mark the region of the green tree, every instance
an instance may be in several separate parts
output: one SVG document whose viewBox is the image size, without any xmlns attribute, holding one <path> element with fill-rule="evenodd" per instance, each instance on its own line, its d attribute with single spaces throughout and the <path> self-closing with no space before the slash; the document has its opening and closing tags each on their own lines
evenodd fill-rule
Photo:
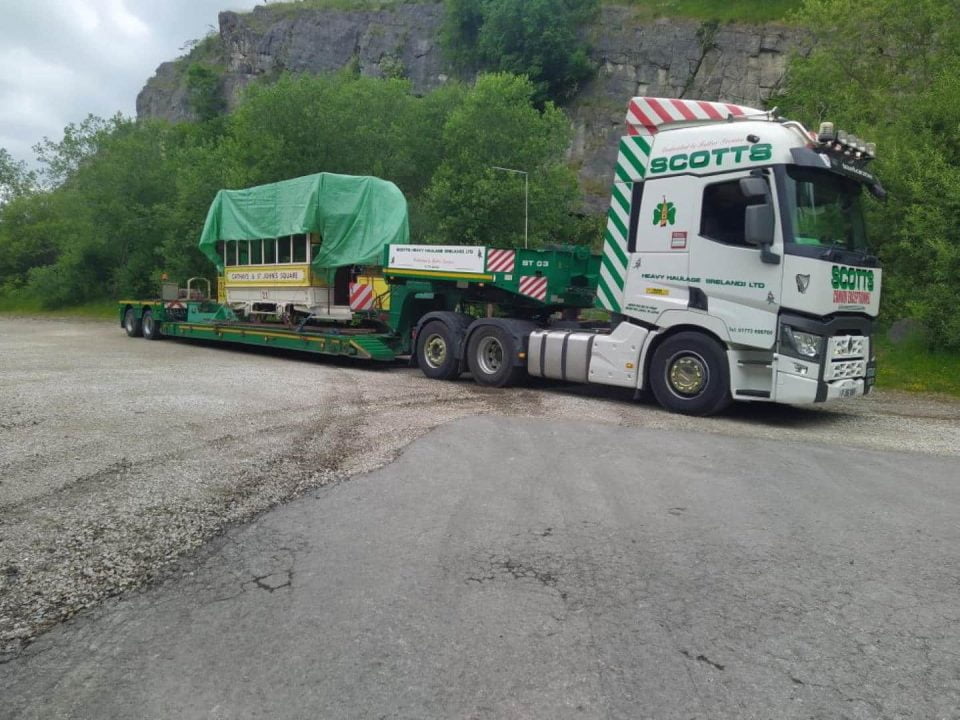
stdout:
<svg viewBox="0 0 960 720">
<path fill-rule="evenodd" d="M 594 18 L 599 9 L 599 0 L 483 0 L 473 2 L 463 0 L 447 0 L 443 39 L 452 60 L 462 70 L 488 70 L 508 72 L 529 77 L 535 86 L 534 100 L 539 106 L 548 99 L 561 103 L 569 100 L 577 93 L 582 83 L 593 75 L 594 68 L 588 57 L 588 47 L 579 34 L 583 26 Z"/>
<path fill-rule="evenodd" d="M 193 62 L 188 68 L 186 74 L 186 87 L 190 104 L 199 121 L 203 122 L 211 120 L 222 115 L 226 108 L 221 87 L 223 71 L 221 67 L 199 62 Z"/>
<path fill-rule="evenodd" d="M 429 219 L 430 240 L 439 242 L 522 246 L 524 231 L 524 189 L 522 176 L 495 170 L 496 166 L 526 171 L 529 178 L 529 233 L 532 246 L 570 238 L 575 224 L 571 212 L 580 197 L 574 173 L 563 161 L 572 130 L 564 113 L 549 102 L 541 112 L 532 105 L 535 88 L 526 78 L 505 74 L 481 75 L 460 106 L 451 113 L 443 129 L 441 139 L 444 156 L 425 195 L 424 203 Z"/>
<path fill-rule="evenodd" d="M 40 163 L 45 166 L 41 174 L 47 186 L 55 186 L 65 181 L 80 169 L 83 164 L 95 156 L 101 145 L 111 134 L 125 123 L 124 118 L 119 114 L 108 120 L 91 114 L 79 123 L 70 123 L 65 127 L 63 137 L 59 142 L 55 142 L 46 137 L 33 148 Z"/>
<path fill-rule="evenodd" d="M 322 171 L 348 174 L 373 175 L 394 181 L 407 195 L 416 195 L 428 182 L 439 159 L 435 140 L 446 116 L 459 101 L 464 91 L 455 86 L 421 99 L 411 95 L 409 82 L 405 80 L 388 80 L 338 73 L 325 75 L 284 75 L 274 84 L 253 86 L 229 121 L 224 149 L 230 186 L 237 187 L 269 182 Z"/>
<path fill-rule="evenodd" d="M 0 270 L 6 289 L 13 288 L 49 307 L 121 294 L 151 291 L 163 261 L 159 250 L 171 230 L 171 208 L 175 199 L 177 154 L 172 128 L 163 122 L 138 123 L 118 116 L 107 123 L 90 117 L 83 125 L 90 133 L 70 125 L 62 143 L 45 142 L 45 157 L 55 169 L 48 175 L 59 180 L 58 186 L 7 205 L 0 216 L 0 255 L 6 258 Z"/>
<path fill-rule="evenodd" d="M 869 210 L 873 241 L 884 264 L 884 308 L 887 319 L 910 316 L 921 319 L 930 330 L 929 336 L 933 345 L 960 348 L 960 316 L 955 312 L 953 299 L 960 293 L 960 95 L 960 15 L 953 4 L 935 0 L 917 0 L 906 5 L 895 0 L 807 0 L 796 20 L 814 29 L 815 41 L 811 54 L 791 61 L 786 94 L 774 100 L 788 115 L 815 124 L 824 119 L 878 144 L 878 158 L 873 168 L 890 193 L 886 204 L 871 203 Z"/>
<path fill-rule="evenodd" d="M 5 148 L 0 148 L 0 207 L 12 200 L 26 195 L 36 190 L 37 180 L 35 171 L 28 169 L 25 162 L 15 160 Z"/>
</svg>

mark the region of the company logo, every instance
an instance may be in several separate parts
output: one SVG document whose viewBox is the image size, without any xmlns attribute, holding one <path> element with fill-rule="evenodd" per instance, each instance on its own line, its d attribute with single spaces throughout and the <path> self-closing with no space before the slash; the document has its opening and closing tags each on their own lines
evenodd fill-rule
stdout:
<svg viewBox="0 0 960 720">
<path fill-rule="evenodd" d="M 668 202 L 664 195 L 663 201 L 656 206 L 654 210 L 653 220 L 653 224 L 662 227 L 669 225 L 674 225 L 676 220 L 676 209 L 673 202 Z"/>
<path fill-rule="evenodd" d="M 810 274 L 797 274 L 795 277 L 796 282 L 798 291 L 802 294 L 806 292 L 809 287 L 810 281 Z"/>
<path fill-rule="evenodd" d="M 871 297 L 875 284 L 874 270 L 834 265 L 832 268 L 831 283 L 833 290 L 833 303 L 859 305 L 866 305 L 870 303 Z"/>
<path fill-rule="evenodd" d="M 753 162 L 762 162 L 769 161 L 772 157 L 772 145 L 767 143 L 759 143 L 751 146 L 745 145 L 704 150 L 687 153 L 681 153 L 666 157 L 654 158 L 650 164 L 650 174 L 657 174 L 669 171 L 678 172 L 689 169 L 701 169 L 711 166 L 722 166 L 728 158 L 732 159 L 733 164 L 739 164 L 746 161 Z"/>
</svg>

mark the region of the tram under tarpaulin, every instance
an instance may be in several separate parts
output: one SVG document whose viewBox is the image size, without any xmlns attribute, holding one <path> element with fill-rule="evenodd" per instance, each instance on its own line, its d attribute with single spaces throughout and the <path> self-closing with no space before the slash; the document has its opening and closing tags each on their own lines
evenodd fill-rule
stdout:
<svg viewBox="0 0 960 720">
<path fill-rule="evenodd" d="M 307 316 L 327 320 L 350 320 L 355 308 L 351 308 L 351 286 L 359 283 L 371 285 L 374 299 L 384 295 L 378 268 L 386 245 L 410 243 L 407 204 L 402 192 L 392 183 L 378 178 L 321 173 L 239 190 L 220 190 L 207 215 L 199 247 L 221 272 L 218 298 L 242 318 Z"/>
</svg>

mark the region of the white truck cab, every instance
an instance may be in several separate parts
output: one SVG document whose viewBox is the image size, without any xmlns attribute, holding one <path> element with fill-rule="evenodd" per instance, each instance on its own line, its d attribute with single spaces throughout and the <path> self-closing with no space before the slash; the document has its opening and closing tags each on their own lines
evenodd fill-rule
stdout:
<svg viewBox="0 0 960 720">
<path fill-rule="evenodd" d="M 807 403 L 866 394 L 875 380 L 872 327 L 880 305 L 881 267 L 868 248 L 861 206 L 863 189 L 882 197 L 884 191 L 866 167 L 876 149 L 824 123 L 818 134 L 769 112 L 717 102 L 640 97 L 629 101 L 626 136 L 621 139 L 605 238 L 597 304 L 613 313 L 613 332 L 593 344 L 588 381 L 651 389 L 660 403 L 673 410 L 695 414 L 715 413 L 731 400 Z M 547 344 L 545 338 L 531 338 L 531 357 Z"/>
</svg>

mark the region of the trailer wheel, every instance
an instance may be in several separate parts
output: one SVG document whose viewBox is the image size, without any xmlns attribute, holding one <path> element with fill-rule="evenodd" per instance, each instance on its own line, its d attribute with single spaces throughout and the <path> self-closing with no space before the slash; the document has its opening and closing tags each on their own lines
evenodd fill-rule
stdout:
<svg viewBox="0 0 960 720">
<path fill-rule="evenodd" d="M 142 319 L 142 336 L 149 340 L 157 340 L 161 338 L 162 334 L 160 330 L 160 323 L 155 320 L 151 310 L 148 309 L 143 312 Z"/>
<path fill-rule="evenodd" d="M 454 337 L 449 327 L 443 321 L 433 321 L 428 323 L 418 332 L 417 339 L 416 354 L 418 363 L 424 375 L 432 379 L 449 380 L 456 379 L 460 374 L 460 363 L 456 357 Z"/>
<path fill-rule="evenodd" d="M 467 355 L 471 373 L 478 384 L 496 387 L 505 387 L 516 383 L 522 376 L 525 371 L 524 367 L 516 365 L 514 361 L 517 353 L 516 343 L 512 335 L 499 326 L 481 326 L 470 336 Z"/>
<path fill-rule="evenodd" d="M 730 404 L 729 371 L 725 351 L 715 340 L 699 333 L 683 332 L 666 339 L 655 351 L 650 368 L 650 387 L 658 402 L 666 409 L 683 414 L 704 416 L 718 413 Z"/>
<path fill-rule="evenodd" d="M 133 308 L 129 308 L 125 311 L 123 324 L 127 335 L 130 337 L 140 337 L 143 333 L 142 323 L 141 318 L 137 318 Z"/>
</svg>

